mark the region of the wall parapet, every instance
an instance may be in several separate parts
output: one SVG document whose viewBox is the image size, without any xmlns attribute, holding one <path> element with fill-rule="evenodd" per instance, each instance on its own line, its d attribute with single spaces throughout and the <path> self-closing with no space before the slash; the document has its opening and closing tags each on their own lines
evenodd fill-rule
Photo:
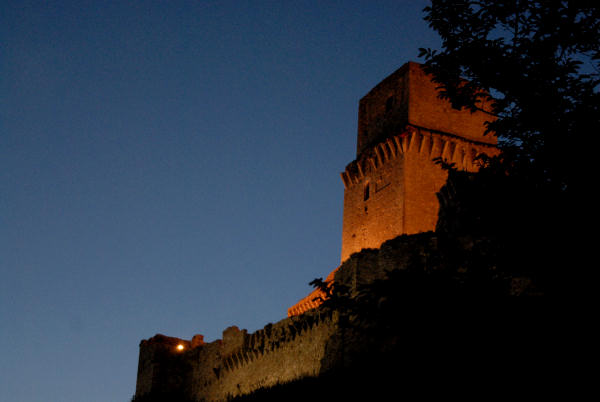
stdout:
<svg viewBox="0 0 600 402">
<path fill-rule="evenodd" d="M 224 329 L 222 338 L 205 344 L 201 335 L 195 335 L 191 341 L 159 334 L 149 339 L 141 341 L 136 391 L 136 398 L 153 393 L 176 391 L 193 400 L 222 401 L 228 398 L 250 393 L 262 387 L 268 387 L 306 377 L 314 377 L 351 363 L 348 351 L 352 344 L 358 352 L 362 348 L 360 339 L 340 328 L 338 311 L 316 307 L 266 326 L 252 333 L 234 326 Z M 364 250 L 353 255 L 328 277 L 355 290 L 360 286 L 385 277 L 388 270 L 401 269 L 414 260 L 415 256 L 422 258 L 436 249 L 436 237 L 432 232 L 409 236 L 403 236 L 385 243 L 380 250 Z"/>
<path fill-rule="evenodd" d="M 223 338 L 209 343 L 196 343 L 159 334 L 141 342 L 136 391 L 136 397 L 171 390 L 181 391 L 191 399 L 211 401 L 221 401 L 231 397 L 249 393 L 262 387 L 267 387 L 309 376 L 317 376 L 324 372 L 334 359 L 329 358 L 336 353 L 326 347 L 337 330 L 337 313 L 323 310 L 316 310 L 308 313 L 287 318 L 249 334 L 246 330 L 232 326 L 223 331 Z"/>
<path fill-rule="evenodd" d="M 355 358 L 377 352 L 387 345 L 376 343 L 367 335 L 348 330 L 347 324 L 341 325 L 339 311 L 319 307 L 282 320 L 251 333 L 233 326 L 223 331 L 223 339 L 208 343 L 194 342 L 158 335 L 141 342 L 136 394 L 136 398 L 152 393 L 173 391 L 182 393 L 191 400 L 222 401 L 232 397 L 249 394 L 255 390 L 308 377 L 317 377 L 334 369 L 351 367 Z M 335 272 L 334 286 L 337 282 L 348 287 L 354 295 L 362 286 L 387 278 L 389 272 L 400 270 L 421 270 L 425 272 L 437 270 L 444 261 L 444 243 L 435 231 L 411 235 L 403 235 L 385 242 L 379 249 L 366 249 L 351 255 Z M 486 249 L 486 239 L 466 238 L 459 242 L 465 255 L 470 254 L 480 244 Z M 518 282 L 524 278 L 514 277 L 512 293 L 521 295 L 528 284 Z M 182 350 L 176 349 L 181 343 L 186 347 Z"/>
<path fill-rule="evenodd" d="M 374 146 L 369 150 L 363 152 L 359 158 L 348 164 L 344 172 L 340 173 L 345 189 L 360 182 L 369 170 L 375 170 L 387 162 L 408 153 L 418 154 L 431 160 L 439 158 L 449 163 L 453 163 L 458 170 L 473 171 L 477 170 L 476 158 L 483 153 L 490 156 L 497 154 L 498 150 L 495 145 L 466 139 L 456 135 L 412 125 L 407 125 L 404 131 L 396 135 L 389 137 Z"/>
<path fill-rule="evenodd" d="M 320 306 L 321 302 L 320 300 L 324 299 L 325 295 L 322 289 L 316 288 L 307 296 L 303 298 L 294 305 L 287 310 L 288 317 L 296 316 L 300 315 L 309 310 L 315 309 Z M 325 282 L 329 284 L 333 283 L 335 275 L 337 271 L 340 267 L 335 269 L 326 277 Z"/>
</svg>

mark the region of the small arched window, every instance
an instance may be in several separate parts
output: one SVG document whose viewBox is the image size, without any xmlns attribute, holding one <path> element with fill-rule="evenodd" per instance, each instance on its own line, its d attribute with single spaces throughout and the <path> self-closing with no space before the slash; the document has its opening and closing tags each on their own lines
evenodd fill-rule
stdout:
<svg viewBox="0 0 600 402">
<path fill-rule="evenodd" d="M 370 195 L 370 188 L 368 182 L 365 186 L 364 191 L 364 201 L 368 200 Z"/>
</svg>

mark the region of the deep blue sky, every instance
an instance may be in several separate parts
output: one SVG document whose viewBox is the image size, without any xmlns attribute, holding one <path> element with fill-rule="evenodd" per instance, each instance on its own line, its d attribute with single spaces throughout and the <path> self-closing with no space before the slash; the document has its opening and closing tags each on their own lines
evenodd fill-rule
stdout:
<svg viewBox="0 0 600 402">
<path fill-rule="evenodd" d="M 439 40 L 421 19 L 425 1 L 71 1 L 19 1 L 0 1 L 0 400 L 10 402 L 128 401 L 134 393 L 139 341 L 159 333 L 188 339 L 200 332 L 209 342 L 221 337 L 221 331 L 232 324 L 253 331 L 285 317 L 287 308 L 309 292 L 308 281 L 328 273 L 339 264 L 342 221 L 343 185 L 338 175 L 355 156 L 358 100 L 382 79 L 409 60 L 418 61 L 418 47 L 438 47 Z"/>
</svg>

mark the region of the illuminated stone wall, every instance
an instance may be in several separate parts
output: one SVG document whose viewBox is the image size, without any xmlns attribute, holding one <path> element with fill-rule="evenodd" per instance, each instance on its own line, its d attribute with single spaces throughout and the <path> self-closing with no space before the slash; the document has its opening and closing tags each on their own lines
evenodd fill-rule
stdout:
<svg viewBox="0 0 600 402">
<path fill-rule="evenodd" d="M 437 84 L 431 81 L 431 77 L 424 72 L 420 63 L 408 62 L 384 79 L 366 94 L 359 102 L 357 148 L 356 156 L 358 160 L 362 153 L 370 149 L 387 138 L 401 133 L 407 124 L 427 128 L 433 131 L 443 132 L 458 135 L 465 139 L 492 144 L 497 143 L 494 136 L 483 136 L 486 121 L 490 119 L 490 115 L 483 112 L 472 112 L 453 108 L 448 101 L 438 98 Z M 484 110 L 490 110 L 490 105 L 481 103 L 480 107 Z"/>
<path fill-rule="evenodd" d="M 258 389 L 292 381 L 305 377 L 317 377 L 334 369 L 355 367 L 363 358 L 384 352 L 389 345 L 397 345 L 400 338 L 407 340 L 408 333 L 420 330 L 409 325 L 400 332 L 378 334 L 342 325 L 338 313 L 318 307 L 267 326 L 251 334 L 234 326 L 224 330 L 222 340 L 203 344 L 201 336 L 197 335 L 189 341 L 159 335 L 141 342 L 136 393 L 136 398 L 149 394 L 178 393 L 184 398 L 202 401 L 224 401 L 229 397 L 248 394 Z M 389 271 L 400 270 L 432 272 L 444 267 L 446 261 L 455 259 L 457 250 L 453 249 L 449 255 L 444 255 L 448 242 L 444 243 L 434 231 L 411 235 L 403 235 L 385 242 L 379 249 L 368 249 L 352 255 L 335 272 L 334 283 L 346 285 L 352 292 L 376 280 L 386 279 Z M 484 238 L 468 238 L 460 240 L 461 255 L 470 255 L 475 249 L 488 250 L 490 242 Z M 515 276 L 511 281 L 507 295 L 526 294 L 530 283 L 528 278 Z M 389 320 L 406 319 L 417 305 L 400 313 L 394 313 Z M 406 352 L 410 352 L 415 343 L 408 342 Z M 368 371 L 383 369 L 369 366 Z M 182 344 L 183 350 L 177 348 Z"/>
<path fill-rule="evenodd" d="M 494 136 L 483 136 L 485 115 L 452 109 L 448 103 L 438 99 L 435 86 L 417 63 L 408 63 L 375 87 L 360 101 L 356 160 L 350 163 L 341 175 L 345 187 L 341 260 L 342 264 L 326 278 L 352 287 L 385 277 L 386 271 L 405 267 L 436 252 L 437 244 L 433 231 L 437 223 L 439 205 L 436 195 L 446 180 L 448 174 L 431 160 L 439 157 L 464 170 L 475 171 L 474 158 L 481 153 L 492 154 L 496 152 Z M 177 391 L 189 398 L 211 401 L 249 393 L 256 389 L 309 376 L 318 376 L 334 367 L 345 366 L 349 349 L 361 350 L 360 339 L 339 329 L 337 314 L 324 312 L 313 299 L 320 294 L 316 290 L 287 311 L 289 317 L 253 333 L 231 327 L 223 332 L 223 339 L 206 344 L 199 335 L 188 341 L 159 335 L 141 342 L 136 391 L 136 396 Z M 427 232 L 414 236 L 397 236 Z"/>
<path fill-rule="evenodd" d="M 344 193 L 341 264 L 352 255 L 364 249 L 377 248 L 386 241 L 404 234 L 413 234 L 435 230 L 438 217 L 439 205 L 436 195 L 446 181 L 448 173 L 433 161 L 438 158 L 453 164 L 458 170 L 477 171 L 476 157 L 481 154 L 493 155 L 497 153 L 495 135 L 485 135 L 485 121 L 492 119 L 488 113 L 454 109 L 448 101 L 439 99 L 436 85 L 417 63 L 409 62 L 382 81 L 359 101 L 357 146 L 356 159 L 349 164 L 341 175 L 344 186 Z M 288 316 L 298 315 L 318 305 L 319 291 L 314 291 L 288 309 Z M 326 281 L 332 281 L 335 272 L 331 272 Z M 482 109 L 489 110 L 489 105 L 481 105 Z"/>
<path fill-rule="evenodd" d="M 190 341 L 159 335 L 141 342 L 137 380 L 136 397 L 152 394 L 179 392 L 185 398 L 210 401 L 222 401 L 229 397 L 247 394 L 257 389 L 306 377 L 316 377 L 333 369 L 351 366 L 353 358 L 376 350 L 380 346 L 370 344 L 370 339 L 340 327 L 338 313 L 317 308 L 286 318 L 250 334 L 235 327 L 227 328 L 223 333 L 223 338 L 210 343 L 203 343 L 201 335 L 197 335 Z M 437 238 L 433 232 L 410 236 L 402 236 L 387 242 L 378 250 L 365 250 L 346 260 L 335 272 L 335 281 L 355 290 L 359 286 L 386 277 L 386 272 L 395 269 L 406 269 L 419 260 L 427 267 L 429 258 L 437 253 Z"/>
<path fill-rule="evenodd" d="M 413 126 L 407 126 L 404 132 L 389 138 L 373 147 L 370 152 L 363 152 L 361 158 L 352 162 L 341 175 L 345 186 L 343 220 L 341 262 L 345 261 L 352 254 L 366 248 L 377 248 L 385 241 L 403 234 L 412 234 L 434 230 L 437 221 L 439 206 L 436 194 L 444 184 L 448 173 L 432 160 L 438 157 L 455 165 L 460 170 L 473 171 L 478 168 L 473 158 L 482 153 L 490 155 L 496 153 L 496 148 L 488 143 L 469 141 L 450 134 L 437 132 Z"/>
<path fill-rule="evenodd" d="M 225 400 L 230 397 L 249 393 L 257 389 L 309 376 L 315 377 L 339 363 L 336 338 L 338 329 L 337 315 L 316 310 L 303 315 L 284 319 L 274 324 L 270 324 L 252 334 L 233 326 L 223 331 L 223 339 L 210 343 L 196 343 L 160 335 L 141 342 L 140 349 L 136 397 L 148 394 L 179 392 L 188 398 L 210 401 Z M 178 350 L 178 345 L 183 345 L 183 350 Z"/>
<path fill-rule="evenodd" d="M 362 352 L 367 341 L 351 333 L 340 330 L 338 314 L 316 308 L 299 315 L 290 317 L 250 334 L 235 327 L 227 328 L 223 333 L 223 338 L 210 343 L 203 343 L 201 335 L 197 335 L 190 341 L 159 335 L 141 342 L 140 349 L 136 391 L 137 398 L 147 394 L 180 392 L 184 397 L 210 401 L 226 400 L 228 397 L 247 394 L 257 389 L 306 377 L 318 376 L 334 368 L 344 367 L 351 362 L 352 356 Z M 351 257 L 335 271 L 335 281 L 353 289 L 362 284 L 385 278 L 386 272 L 395 269 L 404 269 L 417 258 L 424 258 L 437 250 L 437 242 L 433 232 L 415 236 L 403 236 L 385 243 L 381 250 L 366 250 Z"/>
<path fill-rule="evenodd" d="M 434 230 L 439 208 L 436 195 L 446 180 L 447 173 L 432 161 L 436 158 L 441 158 L 456 165 L 458 169 L 472 171 L 477 169 L 473 159 L 481 153 L 495 154 L 496 138 L 492 135 L 484 135 L 486 120 L 492 119 L 487 113 L 453 109 L 448 101 L 439 99 L 436 85 L 417 63 L 409 62 L 381 82 L 362 98 L 359 104 L 357 147 L 357 159 L 350 163 L 341 175 L 345 186 L 341 262 L 364 248 L 377 248 L 385 241 L 403 234 L 411 234 Z"/>
</svg>

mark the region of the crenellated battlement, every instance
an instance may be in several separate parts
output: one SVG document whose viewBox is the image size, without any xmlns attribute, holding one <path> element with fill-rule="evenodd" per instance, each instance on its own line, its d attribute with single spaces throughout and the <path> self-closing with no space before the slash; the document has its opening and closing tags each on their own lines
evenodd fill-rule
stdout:
<svg viewBox="0 0 600 402">
<path fill-rule="evenodd" d="M 322 372 L 327 370 L 336 359 L 336 352 L 331 347 L 327 350 L 326 345 L 336 336 L 338 317 L 336 312 L 319 310 L 303 315 L 286 318 L 274 324 L 270 324 L 251 334 L 234 326 L 230 327 L 223 331 L 223 338 L 210 343 L 194 343 L 194 339 L 200 339 L 202 335 L 197 335 L 190 341 L 158 335 L 141 342 L 136 396 L 140 396 L 172 390 L 182 391 L 186 396 L 195 399 L 209 401 L 223 401 L 230 397 L 249 393 L 257 389 L 309 376 L 317 376 Z"/>
<path fill-rule="evenodd" d="M 373 338 L 373 332 L 363 332 L 361 327 L 349 327 L 347 317 L 342 318 L 339 311 L 317 307 L 301 314 L 283 319 L 251 333 L 233 326 L 224 330 L 222 339 L 207 343 L 194 343 L 202 337 L 197 335 L 190 341 L 159 335 L 141 342 L 136 397 L 177 392 L 189 400 L 210 401 L 224 401 L 232 397 L 248 394 L 256 390 L 309 377 L 317 377 L 337 369 L 352 367 L 360 358 L 381 352 L 386 345 Z M 441 243 L 436 233 L 428 232 L 415 235 L 404 235 L 387 241 L 378 249 L 364 250 L 351 256 L 335 272 L 335 283 L 345 285 L 353 295 L 363 286 L 387 278 L 391 271 L 438 270 L 443 263 Z M 481 241 L 485 245 L 486 239 L 469 238 L 464 240 L 465 253 L 472 252 Z M 406 331 L 390 334 L 396 343 L 405 341 L 413 329 L 407 326 Z M 374 366 L 366 369 L 383 371 L 388 368 Z M 415 343 L 408 342 L 406 347 L 413 348 Z M 189 347 L 179 350 L 178 345 L 183 344 Z"/>
<path fill-rule="evenodd" d="M 455 109 L 445 100 L 439 98 L 437 86 L 419 64 L 409 62 L 387 77 L 367 93 L 359 102 L 357 148 L 356 159 L 350 163 L 340 175 L 344 186 L 344 199 L 341 262 L 345 261 L 353 254 L 369 248 L 378 248 L 385 241 L 404 234 L 413 234 L 435 230 L 439 207 L 436 194 L 446 182 L 447 172 L 437 160 L 453 165 L 457 170 L 472 172 L 479 170 L 478 156 L 484 154 L 490 156 L 497 154 L 496 137 L 492 134 L 486 134 L 487 121 L 491 119 L 489 113 Z M 315 290 L 288 309 L 288 316 L 300 314 L 319 305 L 320 291 Z M 333 279 L 334 271 L 327 278 L 330 283 Z M 491 105 L 485 104 L 482 109 L 488 110 Z"/>
<path fill-rule="evenodd" d="M 356 160 L 348 164 L 341 176 L 344 186 L 344 198 L 341 265 L 330 273 L 325 282 L 344 285 L 351 289 L 384 277 L 391 269 L 407 269 L 409 262 L 420 261 L 437 251 L 437 239 L 433 233 L 438 217 L 439 203 L 436 195 L 445 184 L 448 174 L 435 160 L 439 159 L 461 170 L 474 171 L 478 169 L 477 156 L 482 154 L 493 155 L 497 153 L 495 136 L 484 134 L 489 114 L 455 109 L 446 101 L 439 98 L 436 85 L 419 64 L 407 63 L 380 83 L 360 100 Z M 250 334 L 236 327 L 226 328 L 221 339 L 206 344 L 200 334 L 188 341 L 159 334 L 140 343 L 136 396 L 159 395 L 175 391 L 186 398 L 207 401 L 220 401 L 265 387 L 306 377 L 318 376 L 336 367 L 345 367 L 352 350 L 369 353 L 365 347 L 370 337 L 361 337 L 341 327 L 339 313 L 323 309 L 317 299 L 324 295 L 317 289 L 288 309 L 288 317 Z M 369 347 L 376 349 L 381 346 L 372 343 Z"/>
<path fill-rule="evenodd" d="M 349 164 L 341 175 L 344 186 L 344 200 L 341 263 L 352 254 L 366 248 L 378 248 L 384 241 L 403 234 L 412 234 L 434 230 L 439 206 L 436 195 L 445 182 L 448 174 L 436 160 L 451 164 L 458 170 L 474 171 L 478 169 L 477 157 L 482 154 L 492 155 L 497 153 L 495 135 L 486 135 L 487 120 L 493 119 L 488 112 L 454 109 L 447 100 L 440 99 L 437 86 L 419 64 L 409 62 L 383 80 L 361 99 L 359 105 L 357 148 L 356 159 Z M 481 106 L 486 110 L 491 106 L 486 104 Z"/>
<path fill-rule="evenodd" d="M 388 162 L 410 152 L 416 154 L 428 160 L 441 159 L 448 163 L 453 163 L 458 170 L 473 171 L 477 170 L 476 157 L 482 154 L 492 155 L 497 152 L 496 146 L 486 143 L 463 139 L 455 135 L 408 125 L 402 133 L 388 138 L 374 146 L 369 152 L 364 152 L 359 159 L 355 160 L 348 165 L 344 172 L 340 173 L 345 188 L 360 183 L 365 177 L 368 172 L 379 168 Z"/>
</svg>

